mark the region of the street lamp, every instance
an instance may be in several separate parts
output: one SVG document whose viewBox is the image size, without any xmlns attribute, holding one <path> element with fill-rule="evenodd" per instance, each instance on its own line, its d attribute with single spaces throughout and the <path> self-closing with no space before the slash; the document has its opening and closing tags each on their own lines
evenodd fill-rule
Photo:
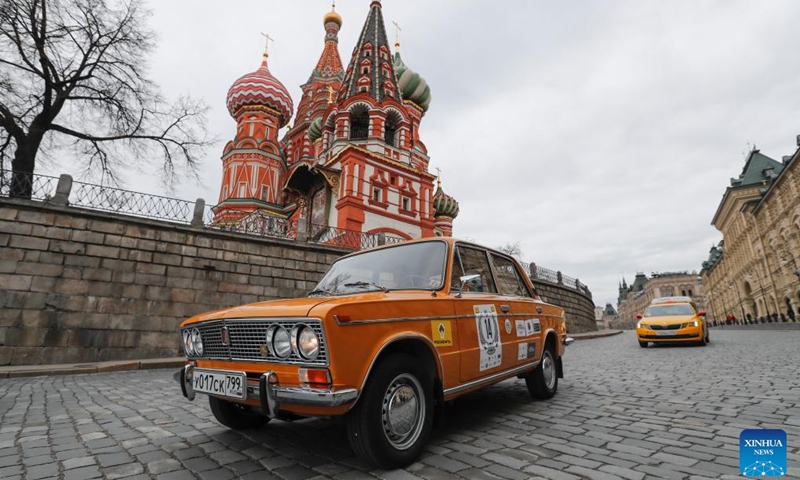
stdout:
<svg viewBox="0 0 800 480">
<path fill-rule="evenodd" d="M 746 314 L 742 303 L 739 295 L 738 288 L 735 286 L 733 281 L 732 280 L 729 284 L 730 288 L 733 289 L 736 295 L 737 301 L 739 304 L 742 311 L 742 322 L 746 321 Z"/>
<path fill-rule="evenodd" d="M 754 278 L 757 280 L 759 292 L 762 297 L 764 307 L 766 310 L 766 321 L 771 323 L 771 319 L 769 311 L 768 303 L 766 300 L 766 293 L 763 288 L 759 275 L 754 275 L 753 271 L 751 271 L 745 275 L 747 279 L 752 281 Z M 756 306 L 758 303 L 756 300 Z"/>
<path fill-rule="evenodd" d="M 800 281 L 800 270 L 799 270 L 795 259 L 793 255 L 787 251 L 783 251 L 779 256 L 780 257 L 782 266 L 787 267 L 791 263 L 794 268 L 792 272 L 794 275 L 798 277 L 798 281 Z"/>
</svg>

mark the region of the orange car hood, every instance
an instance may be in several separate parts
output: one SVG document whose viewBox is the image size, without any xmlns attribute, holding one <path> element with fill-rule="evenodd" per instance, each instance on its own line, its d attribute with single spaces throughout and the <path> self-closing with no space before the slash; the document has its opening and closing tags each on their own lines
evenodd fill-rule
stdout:
<svg viewBox="0 0 800 480">
<path fill-rule="evenodd" d="M 646 324 L 667 325 L 681 323 L 686 323 L 691 321 L 695 319 L 695 315 L 670 315 L 668 316 L 663 316 L 643 317 L 640 321 Z"/>
<path fill-rule="evenodd" d="M 330 299 L 323 297 L 314 297 L 310 298 L 280 299 L 232 307 L 209 312 L 194 316 L 184 323 L 193 323 L 203 321 L 226 318 L 280 317 L 302 317 L 307 316 L 311 309 L 316 306 Z"/>
</svg>

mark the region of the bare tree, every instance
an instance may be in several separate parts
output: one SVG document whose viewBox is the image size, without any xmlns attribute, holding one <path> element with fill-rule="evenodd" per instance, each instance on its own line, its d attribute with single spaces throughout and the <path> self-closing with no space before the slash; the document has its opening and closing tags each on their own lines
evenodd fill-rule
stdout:
<svg viewBox="0 0 800 480">
<path fill-rule="evenodd" d="M 497 248 L 497 250 L 501 251 L 513 257 L 519 261 L 522 261 L 523 255 L 520 245 L 519 241 L 505 244 Z"/>
<path fill-rule="evenodd" d="M 72 146 L 84 160 L 83 168 L 93 171 L 100 170 L 104 177 L 116 183 L 116 172 L 123 163 L 150 158 L 162 158 L 160 178 L 171 184 L 181 171 L 196 173 L 199 157 L 210 143 L 205 126 L 205 105 L 185 97 L 170 105 L 164 102 L 156 85 L 145 76 L 147 59 L 154 46 L 154 35 L 145 25 L 148 14 L 140 0 L 1 0 L 0 5 L 0 171 L 4 174 L 10 160 L 13 173 L 10 192 L 12 196 L 29 198 L 37 155 L 50 148 Z"/>
</svg>

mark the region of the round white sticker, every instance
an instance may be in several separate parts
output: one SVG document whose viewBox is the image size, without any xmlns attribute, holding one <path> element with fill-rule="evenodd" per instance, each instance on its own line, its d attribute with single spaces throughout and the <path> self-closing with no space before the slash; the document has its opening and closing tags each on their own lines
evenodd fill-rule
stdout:
<svg viewBox="0 0 800 480">
<path fill-rule="evenodd" d="M 511 334 L 512 330 L 512 325 L 510 320 L 506 318 L 505 323 L 505 329 L 507 333 L 507 334 Z"/>
</svg>

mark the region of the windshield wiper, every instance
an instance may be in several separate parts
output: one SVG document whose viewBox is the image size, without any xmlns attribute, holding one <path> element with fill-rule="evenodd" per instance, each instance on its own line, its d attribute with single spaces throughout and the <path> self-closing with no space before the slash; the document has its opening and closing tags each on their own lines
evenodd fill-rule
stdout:
<svg viewBox="0 0 800 480">
<path fill-rule="evenodd" d="M 373 287 L 387 293 L 388 289 L 381 285 L 375 283 L 360 281 L 356 282 L 346 283 L 342 285 L 345 287 Z"/>
<path fill-rule="evenodd" d="M 334 296 L 334 292 L 324 289 L 314 289 L 307 294 L 307 296 L 326 295 Z"/>
</svg>

